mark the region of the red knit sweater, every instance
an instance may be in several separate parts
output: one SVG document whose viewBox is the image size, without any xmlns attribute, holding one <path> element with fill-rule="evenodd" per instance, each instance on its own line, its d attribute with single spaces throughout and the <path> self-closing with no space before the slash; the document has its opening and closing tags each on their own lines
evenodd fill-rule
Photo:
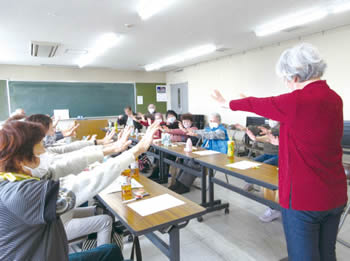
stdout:
<svg viewBox="0 0 350 261">
<path fill-rule="evenodd" d="M 292 209 L 310 211 L 326 211 L 344 205 L 347 201 L 347 189 L 346 178 L 342 162 L 342 154 L 341 141 L 343 133 L 343 108 L 342 99 L 327 85 L 326 81 L 316 81 L 307 85 L 301 90 L 297 90 L 290 93 L 274 97 L 262 98 L 251 97 L 230 102 L 230 108 L 234 110 L 249 111 L 280 122 L 279 173 L 279 191 L 280 205 L 285 208 L 289 208 L 289 200 L 291 199 Z"/>
</svg>

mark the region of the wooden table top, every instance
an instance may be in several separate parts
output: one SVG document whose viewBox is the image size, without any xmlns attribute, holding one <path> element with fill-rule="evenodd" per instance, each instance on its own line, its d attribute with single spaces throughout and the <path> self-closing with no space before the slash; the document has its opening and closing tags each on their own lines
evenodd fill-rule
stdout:
<svg viewBox="0 0 350 261">
<path fill-rule="evenodd" d="M 206 150 L 203 148 L 199 147 L 195 147 L 192 152 L 188 152 L 184 151 L 185 147 L 186 146 L 182 143 L 176 143 L 176 142 L 169 146 L 165 146 L 163 145 L 159 142 L 155 142 L 154 144 L 157 148 L 162 150 L 171 154 L 176 154 L 183 157 L 192 158 L 196 158 L 203 157 L 199 155 L 194 153 L 193 152 Z"/>
<path fill-rule="evenodd" d="M 258 168 L 252 168 L 244 170 L 227 167 L 226 165 L 230 164 L 244 160 L 253 161 L 246 158 L 236 157 L 236 155 L 233 159 L 229 159 L 226 154 L 220 154 L 216 154 L 197 158 L 196 161 L 208 167 L 218 167 L 224 170 L 228 170 L 253 179 L 275 186 L 278 186 L 278 168 L 274 166 L 262 163 Z"/>
<path fill-rule="evenodd" d="M 98 197 L 120 220 L 134 235 L 141 235 L 161 229 L 171 225 L 174 225 L 200 216 L 206 213 L 204 208 L 180 195 L 141 175 L 136 179 L 150 195 L 143 199 L 126 203 L 122 203 L 121 192 L 106 194 L 100 193 Z M 162 194 L 168 194 L 186 203 L 185 204 L 166 210 L 146 216 L 142 216 L 126 205 L 136 202 L 140 202 Z"/>
</svg>

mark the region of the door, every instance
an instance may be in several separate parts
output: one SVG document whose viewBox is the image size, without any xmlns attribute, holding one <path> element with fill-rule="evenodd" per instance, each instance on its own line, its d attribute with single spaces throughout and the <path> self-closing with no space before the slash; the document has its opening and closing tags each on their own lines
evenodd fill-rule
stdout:
<svg viewBox="0 0 350 261">
<path fill-rule="evenodd" d="M 187 113 L 189 112 L 188 107 L 188 83 L 186 82 L 187 83 L 171 84 L 170 83 L 171 93 L 171 109 L 175 111 L 178 114 L 182 114 Z"/>
</svg>

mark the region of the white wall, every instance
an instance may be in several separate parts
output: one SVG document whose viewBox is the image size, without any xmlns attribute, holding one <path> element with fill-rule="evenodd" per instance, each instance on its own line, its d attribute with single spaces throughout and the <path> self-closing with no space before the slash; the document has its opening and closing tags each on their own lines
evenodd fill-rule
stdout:
<svg viewBox="0 0 350 261">
<path fill-rule="evenodd" d="M 282 80 L 277 77 L 275 73 L 275 65 L 282 51 L 300 42 L 308 42 L 315 45 L 318 48 L 328 65 L 328 68 L 324 76 L 331 88 L 335 90 L 343 99 L 344 105 L 344 119 L 350 120 L 350 87 L 348 75 L 350 75 L 350 26 L 336 29 L 280 44 L 246 52 L 245 54 L 239 54 L 187 67 L 181 72 L 169 72 L 166 76 L 168 84 L 188 82 L 189 94 L 189 109 L 191 113 L 200 114 L 207 114 L 214 111 L 221 113 L 224 122 L 229 123 L 239 122 L 245 125 L 245 117 L 249 114 L 241 112 L 234 112 L 227 110 L 221 109 L 214 103 L 210 97 L 212 90 L 218 89 L 229 99 L 238 99 L 240 92 L 250 96 L 262 97 L 280 94 L 288 91 L 284 86 Z"/>
<path fill-rule="evenodd" d="M 128 71 L 123 71 L 108 69 L 93 69 L 85 68 L 81 69 L 77 68 L 52 67 L 36 66 L 3 65 L 0 65 L 0 79 L 31 81 L 66 81 L 89 82 L 165 82 L 165 73 L 161 72 Z"/>
</svg>

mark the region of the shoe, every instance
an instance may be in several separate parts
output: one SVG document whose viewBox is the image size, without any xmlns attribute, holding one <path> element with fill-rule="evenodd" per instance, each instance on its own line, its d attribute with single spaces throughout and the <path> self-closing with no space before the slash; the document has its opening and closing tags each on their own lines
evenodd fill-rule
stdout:
<svg viewBox="0 0 350 261">
<path fill-rule="evenodd" d="M 167 188 L 171 190 L 174 191 L 182 184 L 180 182 L 176 180 L 175 184 L 172 185 Z"/>
<path fill-rule="evenodd" d="M 247 192 L 250 192 L 254 190 L 254 185 L 249 183 L 248 183 L 244 185 L 243 190 Z"/>
<path fill-rule="evenodd" d="M 190 188 L 189 188 L 180 182 L 179 181 L 179 185 L 177 189 L 173 191 L 176 192 L 178 194 L 184 194 L 189 192 L 190 190 Z"/>
<path fill-rule="evenodd" d="M 280 217 L 281 215 L 280 211 L 269 208 L 268 208 L 263 215 L 259 217 L 260 221 L 267 223 L 271 222 L 276 219 Z"/>
</svg>

